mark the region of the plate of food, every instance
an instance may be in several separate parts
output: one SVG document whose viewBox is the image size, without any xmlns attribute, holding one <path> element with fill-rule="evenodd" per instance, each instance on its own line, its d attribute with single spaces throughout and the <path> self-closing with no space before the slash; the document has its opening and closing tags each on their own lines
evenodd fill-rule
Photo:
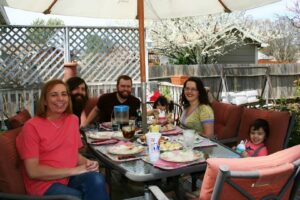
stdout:
<svg viewBox="0 0 300 200">
<path fill-rule="evenodd" d="M 97 140 L 107 140 L 111 139 L 114 133 L 115 132 L 107 131 L 98 132 L 100 131 L 96 132 L 91 132 L 87 133 L 87 136 L 92 139 Z"/>
<path fill-rule="evenodd" d="M 176 129 L 176 128 L 177 127 L 172 124 L 167 124 L 163 126 L 162 126 L 160 130 L 160 132 L 165 132 L 172 131 Z"/>
<path fill-rule="evenodd" d="M 132 143 L 128 144 L 117 144 L 112 146 L 108 148 L 108 153 L 116 155 L 132 155 L 140 153 L 144 151 L 145 149 L 145 147 L 138 145 L 136 145 Z"/>
<path fill-rule="evenodd" d="M 167 140 L 169 141 L 160 141 L 160 150 L 163 151 L 172 151 L 182 149 L 182 144 L 179 143 L 175 141 L 173 141 Z"/>
<path fill-rule="evenodd" d="M 183 163 L 190 162 L 198 160 L 203 159 L 205 160 L 204 153 L 200 151 L 191 151 L 181 150 L 178 150 L 174 151 L 167 151 L 160 154 L 160 159 L 165 160 L 163 161 L 174 162 Z"/>
</svg>

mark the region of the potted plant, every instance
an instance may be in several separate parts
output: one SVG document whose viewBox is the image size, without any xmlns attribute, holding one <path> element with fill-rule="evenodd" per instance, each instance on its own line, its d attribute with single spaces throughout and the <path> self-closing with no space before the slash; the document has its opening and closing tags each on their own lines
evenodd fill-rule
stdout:
<svg viewBox="0 0 300 200">
<path fill-rule="evenodd" d="M 184 83 L 188 78 L 188 76 L 186 75 L 173 75 L 171 78 L 171 83 L 174 84 L 179 85 L 183 85 Z"/>
</svg>

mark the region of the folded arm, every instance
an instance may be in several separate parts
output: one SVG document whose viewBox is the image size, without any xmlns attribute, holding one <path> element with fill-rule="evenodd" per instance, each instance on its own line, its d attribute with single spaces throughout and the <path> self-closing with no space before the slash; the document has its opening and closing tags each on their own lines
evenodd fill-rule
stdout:
<svg viewBox="0 0 300 200">
<path fill-rule="evenodd" d="M 98 164 L 96 161 L 92 161 L 85 158 L 79 154 L 78 155 L 78 164 L 76 167 L 70 168 L 59 168 L 53 167 L 46 165 L 40 164 L 38 158 L 32 158 L 24 160 L 24 164 L 28 175 L 31 179 L 48 180 L 52 180 L 64 178 L 80 174 L 91 171 L 98 171 Z"/>
</svg>

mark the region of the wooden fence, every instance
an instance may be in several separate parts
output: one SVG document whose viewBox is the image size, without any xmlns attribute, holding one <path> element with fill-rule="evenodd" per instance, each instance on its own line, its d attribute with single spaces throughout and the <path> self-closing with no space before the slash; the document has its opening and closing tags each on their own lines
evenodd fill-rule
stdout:
<svg viewBox="0 0 300 200">
<path fill-rule="evenodd" d="M 216 96 L 220 87 L 221 81 L 222 69 L 228 68 L 223 78 L 226 80 L 229 91 L 233 91 L 258 90 L 260 94 L 264 87 L 266 77 L 269 75 L 270 81 L 270 90 L 269 97 L 274 99 L 287 98 L 295 98 L 295 88 L 294 81 L 300 78 L 300 63 L 296 64 L 283 64 L 261 65 L 254 65 L 222 64 L 196 65 L 178 65 L 154 66 L 149 68 L 149 80 L 170 81 L 171 77 L 175 75 L 180 75 L 197 76 L 201 77 L 206 87 L 210 87 L 212 93 Z"/>
</svg>

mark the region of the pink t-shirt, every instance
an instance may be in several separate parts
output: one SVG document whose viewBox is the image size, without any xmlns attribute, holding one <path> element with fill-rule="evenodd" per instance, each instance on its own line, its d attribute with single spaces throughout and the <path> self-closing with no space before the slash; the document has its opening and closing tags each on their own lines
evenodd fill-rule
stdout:
<svg viewBox="0 0 300 200">
<path fill-rule="evenodd" d="M 82 147 L 82 143 L 79 130 L 78 119 L 75 115 L 66 115 L 61 118 L 51 122 L 45 118 L 37 117 L 32 118 L 25 124 L 16 140 L 16 143 L 18 151 L 22 160 L 33 158 L 38 158 L 40 164 L 58 168 L 71 168 L 77 166 L 78 156 L 78 149 Z M 24 167 L 22 173 L 26 190 L 28 194 L 35 195 L 43 195 L 48 188 L 54 183 L 68 184 L 68 178 L 62 178 L 62 179 L 46 181 L 42 180 L 30 179 L 27 174 Z"/>
<path fill-rule="evenodd" d="M 265 156 L 268 155 L 268 151 L 266 147 L 263 143 L 258 144 L 254 144 L 250 142 L 248 142 L 244 145 L 246 146 L 246 151 L 250 157 L 253 156 L 253 155 L 258 148 L 262 147 L 262 148 L 260 149 L 255 157 L 261 156 Z M 263 147 L 261 146 L 265 146 Z"/>
</svg>

